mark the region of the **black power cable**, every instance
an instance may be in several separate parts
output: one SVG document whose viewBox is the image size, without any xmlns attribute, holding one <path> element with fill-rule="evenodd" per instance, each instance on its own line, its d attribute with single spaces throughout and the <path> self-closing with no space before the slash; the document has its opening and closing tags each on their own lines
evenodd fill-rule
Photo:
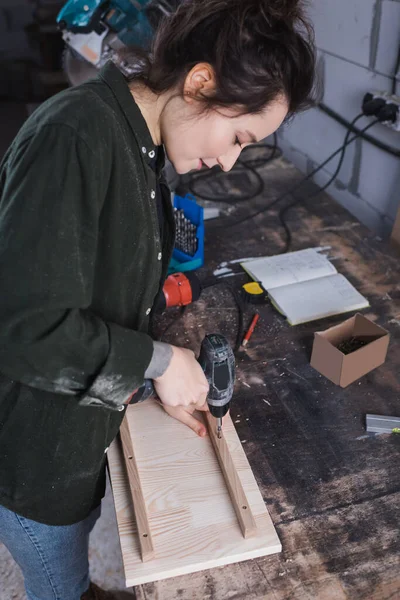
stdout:
<svg viewBox="0 0 400 600">
<path fill-rule="evenodd" d="M 330 160 L 340 152 L 340 157 L 335 171 L 326 184 L 308 197 L 308 199 L 316 196 L 329 187 L 336 178 L 341 169 L 344 159 L 347 147 L 351 143 L 360 136 L 357 134 L 350 139 L 353 130 L 349 128 L 344 139 L 343 145 L 325 161 L 320 165 L 308 176 L 297 185 L 296 190 L 307 179 L 318 171 Z M 208 287 L 222 283 L 225 283 L 231 291 L 237 304 L 239 313 L 239 317 L 237 337 L 234 351 L 236 354 L 241 345 L 243 336 L 244 306 L 244 302 L 238 290 L 237 290 L 227 282 L 223 280 L 219 280 L 202 287 Z M 282 253 L 287 253 L 290 249 L 292 237 L 290 229 L 284 217 L 287 212 L 304 198 L 295 198 L 295 200 L 285 207 L 281 209 L 278 216 L 286 235 L 285 246 Z M 352 126 L 365 115 L 361 113 L 354 118 L 351 124 Z M 362 131 L 365 131 L 380 121 L 377 119 L 365 127 Z M 276 200 L 268 206 L 270 207 L 278 200 Z"/>
<path fill-rule="evenodd" d="M 312 194 L 307 196 L 308 199 L 315 197 L 328 188 L 336 178 L 340 171 L 343 163 L 347 147 L 352 130 L 349 128 L 344 139 L 340 157 L 338 164 L 333 174 L 325 185 Z M 282 253 L 287 253 L 290 249 L 292 239 L 291 232 L 283 216 L 295 205 L 303 199 L 301 198 L 295 198 L 295 200 L 291 203 L 279 211 L 278 216 L 281 224 L 285 231 L 286 237 L 285 246 Z M 355 117 L 351 123 L 352 126 L 365 115 L 362 113 Z"/>
<path fill-rule="evenodd" d="M 354 133 L 358 133 L 361 138 L 382 150 L 400 159 L 400 149 L 397 149 L 367 134 L 355 127 L 348 121 L 339 114 L 334 111 L 322 103 L 318 103 L 318 108 L 320 109 L 332 118 L 345 127 L 350 129 Z"/>
<path fill-rule="evenodd" d="M 336 178 L 342 166 L 347 146 L 355 140 L 361 137 L 367 139 L 364 134 L 369 129 L 381 120 L 377 119 L 370 123 L 363 130 L 358 130 L 355 126 L 356 122 L 364 116 L 362 112 L 354 118 L 352 122 L 347 125 L 348 129 L 343 144 L 323 162 L 297 184 L 291 188 L 274 200 L 266 207 L 232 224 L 222 224 L 224 228 L 235 226 L 255 217 L 269 210 L 288 195 L 293 193 L 298 190 L 301 185 L 312 177 L 318 172 L 331 160 L 340 153 L 339 161 L 334 173 L 323 187 L 318 189 L 315 193 L 308 197 L 308 199 L 316 196 L 329 187 Z M 231 292 L 234 298 L 238 308 L 238 328 L 236 341 L 234 350 L 235 354 L 240 348 L 243 336 L 244 308 L 244 302 L 239 291 L 234 288 L 231 284 L 223 279 L 214 279 L 207 283 L 203 284 L 203 289 L 216 285 L 225 284 Z M 286 235 L 285 247 L 283 253 L 290 249 L 291 241 L 291 232 L 283 216 L 294 206 L 304 198 L 299 197 L 279 211 L 279 218 Z M 247 168 L 253 171 L 261 179 L 258 173 L 253 170 L 266 163 L 265 159 L 259 158 L 254 161 L 241 161 Z M 160 339 L 162 339 L 171 326 L 175 324 L 184 314 L 187 307 L 182 307 L 177 318 L 168 325 L 161 334 Z M 274 136 L 274 145 L 272 148 L 272 153 L 268 160 L 272 160 L 276 155 L 278 149 L 276 133 Z M 195 180 L 207 178 L 214 174 L 206 172 L 194 177 Z M 215 194 L 209 198 L 194 191 L 192 186 L 191 192 L 206 199 L 216 200 Z M 354 136 L 350 140 L 350 134 L 356 132 Z M 255 197 L 258 193 L 250 195 L 250 198 Z M 231 195 L 228 200 L 233 200 Z M 250 199 L 244 197 L 240 199 Z"/>
<path fill-rule="evenodd" d="M 225 229 L 236 226 L 256 217 L 268 211 L 287 196 L 293 194 L 304 183 L 312 177 L 318 172 L 331 160 L 340 153 L 351 143 L 360 136 L 360 134 L 366 131 L 374 125 L 379 122 L 379 120 L 375 120 L 350 139 L 333 153 L 322 163 L 312 171 L 298 183 L 279 196 L 265 207 L 232 223 L 222 223 L 217 227 L 222 227 Z M 363 115 L 358 115 L 358 117 Z"/>
</svg>

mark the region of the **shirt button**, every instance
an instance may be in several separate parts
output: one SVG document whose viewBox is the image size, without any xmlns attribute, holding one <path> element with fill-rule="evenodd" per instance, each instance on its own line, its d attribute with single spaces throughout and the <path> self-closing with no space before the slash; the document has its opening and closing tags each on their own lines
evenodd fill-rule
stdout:
<svg viewBox="0 0 400 600">
<path fill-rule="evenodd" d="M 142 147 L 142 153 L 145 154 L 146 154 L 147 150 L 146 147 Z"/>
<path fill-rule="evenodd" d="M 161 261 L 162 255 L 162 254 L 163 253 L 159 252 L 157 257 L 159 261 L 160 259 Z"/>
<path fill-rule="evenodd" d="M 148 308 L 146 311 L 146 315 L 149 315 L 151 311 L 151 308 Z"/>
<path fill-rule="evenodd" d="M 156 157 L 155 156 L 155 151 L 153 150 L 152 149 L 149 153 L 149 157 L 152 158 Z"/>
<path fill-rule="evenodd" d="M 156 195 L 155 191 L 153 190 L 151 190 L 151 194 L 150 194 L 152 199 L 155 199 Z"/>
<path fill-rule="evenodd" d="M 122 405 L 118 407 L 118 411 L 120 411 L 120 412 L 124 410 L 125 407 L 126 406 Z"/>
</svg>

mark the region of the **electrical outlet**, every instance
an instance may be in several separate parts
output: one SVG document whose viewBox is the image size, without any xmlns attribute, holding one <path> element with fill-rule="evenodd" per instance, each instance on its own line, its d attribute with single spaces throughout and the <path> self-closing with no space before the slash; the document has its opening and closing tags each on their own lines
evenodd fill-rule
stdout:
<svg viewBox="0 0 400 600">
<path fill-rule="evenodd" d="M 373 91 L 368 93 L 364 96 L 363 103 L 363 107 L 366 102 L 375 99 L 380 99 L 384 100 L 387 106 L 392 105 L 393 107 L 397 107 L 397 113 L 394 108 L 395 115 L 394 120 L 381 121 L 383 122 L 381 123 L 389 127 L 393 130 L 400 132 L 400 97 L 396 95 L 383 91 Z"/>
</svg>

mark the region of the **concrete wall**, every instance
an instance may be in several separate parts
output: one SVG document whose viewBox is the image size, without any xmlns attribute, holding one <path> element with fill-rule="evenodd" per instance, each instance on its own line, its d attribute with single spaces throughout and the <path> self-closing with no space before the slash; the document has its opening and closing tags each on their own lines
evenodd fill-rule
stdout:
<svg viewBox="0 0 400 600">
<path fill-rule="evenodd" d="M 349 121 L 361 112 L 362 98 L 366 92 L 376 89 L 390 91 L 400 42 L 400 0 L 312 0 L 310 14 L 314 24 L 319 57 L 319 68 L 323 85 L 323 102 Z M 362 140 L 356 140 L 348 149 L 343 166 L 335 182 L 328 188 L 328 193 L 379 235 L 385 236 L 390 233 L 400 202 L 400 159 L 385 152 Z M 319 109 L 315 108 L 298 116 L 279 132 L 279 142 L 287 158 L 293 162 L 306 174 L 342 144 L 346 132 L 345 128 Z M 383 125 L 378 124 L 369 131 L 370 135 L 400 150 L 400 133 L 389 130 Z M 337 159 L 333 159 L 314 179 L 317 184 L 322 186 L 327 182 L 337 166 Z M 368 124 L 371 119 L 364 118 L 356 125 L 362 128 Z M 396 93 L 400 95 L 400 73 Z"/>
</svg>

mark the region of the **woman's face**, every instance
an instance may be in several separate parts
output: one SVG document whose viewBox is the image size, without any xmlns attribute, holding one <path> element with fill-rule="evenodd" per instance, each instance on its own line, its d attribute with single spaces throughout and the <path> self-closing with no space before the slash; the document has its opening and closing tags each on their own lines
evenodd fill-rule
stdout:
<svg viewBox="0 0 400 600">
<path fill-rule="evenodd" d="M 184 174 L 190 171 L 199 169 L 204 165 L 210 168 L 218 164 L 225 171 L 229 171 L 235 164 L 243 148 L 252 143 L 261 141 L 276 131 L 282 123 L 288 112 L 288 107 L 285 99 L 277 100 L 268 106 L 262 113 L 255 115 L 239 115 L 232 109 L 215 109 L 199 114 L 198 103 L 189 97 L 182 97 L 173 97 L 166 106 L 161 117 L 161 134 L 167 155 L 178 174 Z"/>
</svg>

